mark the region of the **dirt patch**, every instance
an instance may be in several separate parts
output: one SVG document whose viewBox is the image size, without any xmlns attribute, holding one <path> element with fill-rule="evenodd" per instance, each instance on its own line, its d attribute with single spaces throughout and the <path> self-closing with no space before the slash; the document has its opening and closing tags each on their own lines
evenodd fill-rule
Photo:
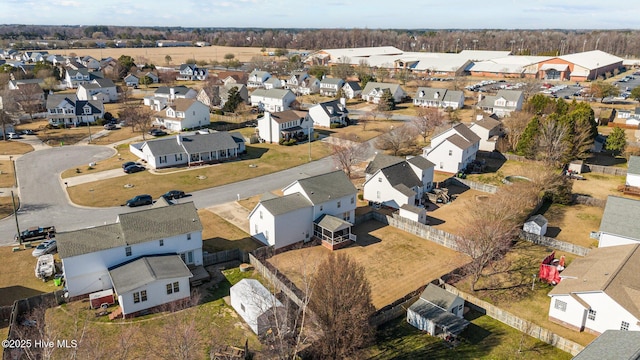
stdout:
<svg viewBox="0 0 640 360">
<path fill-rule="evenodd" d="M 365 267 L 367 278 L 371 285 L 374 306 L 378 309 L 385 306 L 439 277 L 462 265 L 467 261 L 467 257 L 447 248 L 375 221 L 370 221 L 354 227 L 352 231 L 357 235 L 357 244 L 333 252 L 343 252 Z M 268 260 L 300 287 L 304 282 L 304 273 L 312 274 L 324 257 L 330 255 L 331 251 L 322 246 L 315 246 L 286 252 L 274 257 Z"/>
</svg>

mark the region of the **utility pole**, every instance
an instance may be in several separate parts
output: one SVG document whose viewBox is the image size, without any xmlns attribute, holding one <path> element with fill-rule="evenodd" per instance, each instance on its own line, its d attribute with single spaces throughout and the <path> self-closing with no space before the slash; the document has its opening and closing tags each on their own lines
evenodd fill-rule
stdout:
<svg viewBox="0 0 640 360">
<path fill-rule="evenodd" d="M 12 203 L 13 205 L 14 216 L 16 225 L 18 240 L 19 238 L 19 244 L 22 245 L 22 240 L 19 225 L 17 214 L 17 209 L 14 194 L 13 189 L 11 192 Z"/>
<path fill-rule="evenodd" d="M 311 162 L 312 161 L 311 148 L 312 135 L 311 126 L 311 120 L 309 120 L 308 132 L 308 136 L 309 150 L 308 148 L 309 154 L 309 162 Z"/>
</svg>

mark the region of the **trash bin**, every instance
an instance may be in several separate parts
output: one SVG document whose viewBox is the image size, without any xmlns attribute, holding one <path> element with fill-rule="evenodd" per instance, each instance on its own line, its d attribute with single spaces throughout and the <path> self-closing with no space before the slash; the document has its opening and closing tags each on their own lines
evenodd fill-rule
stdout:
<svg viewBox="0 0 640 360">
<path fill-rule="evenodd" d="M 54 281 L 54 285 L 57 286 L 61 286 L 62 284 L 62 275 L 56 275 L 53 280 Z"/>
</svg>

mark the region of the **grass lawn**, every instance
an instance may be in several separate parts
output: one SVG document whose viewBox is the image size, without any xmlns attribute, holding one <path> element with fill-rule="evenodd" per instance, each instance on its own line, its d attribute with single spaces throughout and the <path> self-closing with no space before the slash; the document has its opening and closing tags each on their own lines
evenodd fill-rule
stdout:
<svg viewBox="0 0 640 360">
<path fill-rule="evenodd" d="M 139 131 L 133 131 L 130 126 L 124 126 L 126 127 L 118 128 L 115 130 L 111 130 L 107 131 L 105 135 L 95 138 L 94 136 L 92 139 L 91 144 L 98 145 L 107 145 L 140 136 L 143 134 Z M 103 127 L 99 126 L 92 126 L 92 135 L 99 131 L 103 131 Z M 146 135 L 147 139 L 154 138 L 150 135 Z"/>
<path fill-rule="evenodd" d="M 361 120 L 359 124 L 349 126 L 342 128 L 327 129 L 325 128 L 314 128 L 314 132 L 316 132 L 326 136 L 332 136 L 343 137 L 347 139 L 353 139 L 359 142 L 365 142 L 386 132 L 393 126 L 398 126 L 398 121 L 390 120 L 389 121 L 383 120 Z"/>
<path fill-rule="evenodd" d="M 441 338 L 431 336 L 408 324 L 404 316 L 389 322 L 379 327 L 376 336 L 376 343 L 363 353 L 366 358 L 378 360 L 389 359 L 571 359 L 571 355 L 529 336 L 525 336 L 520 332 L 488 316 L 473 312 L 469 312 L 465 316 L 471 323 L 467 329 L 460 335 L 461 342 L 456 348 L 449 348 Z"/>
<path fill-rule="evenodd" d="M 465 226 L 465 216 L 469 208 L 469 205 L 477 201 L 490 201 L 492 195 L 481 191 L 470 189 L 465 190 L 464 188 L 456 186 L 449 186 L 449 194 L 458 194 L 456 199 L 447 204 L 437 204 L 441 207 L 433 211 L 427 213 L 430 225 L 438 229 L 454 234 L 458 234 L 461 229 Z"/>
<path fill-rule="evenodd" d="M 224 277 L 220 283 L 204 290 L 201 304 L 174 313 L 166 312 L 129 319 L 110 322 L 106 316 L 95 317 L 95 310 L 89 310 L 87 301 L 80 301 L 67 304 L 47 310 L 47 324 L 55 324 L 56 329 L 61 334 L 58 338 L 76 339 L 80 337 L 74 333 L 76 319 L 80 330 L 86 326 L 85 338 L 78 345 L 80 358 L 97 358 L 105 357 L 109 354 L 119 356 L 123 342 L 132 345 L 126 358 L 156 358 L 158 349 L 168 343 L 174 337 L 188 337 L 193 339 L 197 333 L 202 340 L 201 350 L 191 354 L 193 359 L 208 359 L 208 349 L 212 346 L 229 345 L 242 348 L 247 340 L 251 352 L 259 352 L 263 348 L 257 337 L 231 307 L 227 305 L 222 298 L 229 295 L 229 287 L 246 277 L 257 277 L 253 272 L 242 273 L 237 268 L 223 271 Z M 54 358 L 71 358 L 67 349 L 57 349 Z M 191 332 L 185 324 L 195 324 Z"/>
<path fill-rule="evenodd" d="M 586 247 L 597 247 L 598 243 L 597 240 L 590 238 L 590 231 L 598 231 L 604 210 L 603 208 L 589 206 L 578 204 L 568 206 L 557 204 L 553 204 L 550 206 L 543 206 L 539 212 L 545 216 L 549 222 L 546 236 L 553 237 L 559 240 Z"/>
<path fill-rule="evenodd" d="M 454 285 L 458 288 L 513 314 L 550 330 L 561 336 L 585 346 L 593 340 L 596 336 L 587 333 L 574 331 L 554 323 L 548 320 L 548 311 L 550 304 L 550 298 L 547 294 L 553 287 L 537 280 L 532 291 L 532 276 L 538 274 L 540 262 L 553 250 L 523 241 L 518 241 L 505 258 L 486 268 L 477 286 L 478 291 L 473 292 L 470 287 L 469 279 L 463 279 Z M 577 256 L 556 250 L 556 259 L 565 254 L 567 266 Z"/>
<path fill-rule="evenodd" d="M 61 178 L 68 178 L 76 176 L 87 175 L 88 173 L 97 172 L 113 169 L 121 168 L 123 163 L 129 161 L 138 161 L 139 159 L 129 151 L 129 144 L 122 144 L 115 147 L 116 154 L 110 158 L 97 162 L 95 166 L 91 169 L 87 167 L 79 167 L 80 171 L 79 174 L 75 168 L 67 169 L 61 173 Z"/>
<path fill-rule="evenodd" d="M 114 206 L 122 204 L 128 199 L 138 194 L 145 193 L 149 194 L 156 198 L 165 192 L 174 188 L 189 192 L 226 184 L 268 174 L 309 162 L 307 149 L 306 145 L 292 146 L 284 146 L 263 143 L 247 145 L 248 154 L 244 155 L 240 161 L 233 161 L 216 165 L 199 167 L 184 171 L 180 171 L 158 175 L 146 171 L 119 177 L 73 186 L 68 189 L 70 198 L 74 203 L 85 206 Z M 329 155 L 329 149 L 321 142 L 312 142 L 312 158 L 316 160 Z M 124 188 L 124 184 L 131 184 L 135 187 Z M 64 175 L 68 176 L 68 170 Z"/>
<path fill-rule="evenodd" d="M 484 174 L 468 174 L 466 179 L 478 182 L 488 184 L 500 186 L 503 185 L 502 180 L 507 176 L 522 175 L 531 172 L 531 168 L 542 167 L 542 165 L 534 162 L 522 162 L 511 160 L 503 161 L 496 159 L 486 158 L 482 158 L 485 162 L 486 169 Z"/>
<path fill-rule="evenodd" d="M 13 163 L 14 162 L 6 160 L 7 161 L 0 161 L 0 188 L 7 188 L 15 186 L 15 179 Z"/>
<path fill-rule="evenodd" d="M 343 252 L 365 267 L 367 278 L 371 284 L 373 304 L 378 309 L 387 305 L 439 277 L 462 265 L 467 261 L 467 257 L 447 248 L 375 221 L 369 221 L 360 225 L 355 226 L 352 230 L 357 236 L 357 242 L 349 247 L 334 251 L 334 253 Z M 313 273 L 321 261 L 333 252 L 322 246 L 315 246 L 285 252 L 272 257 L 268 261 L 275 266 L 291 280 L 300 287 L 304 280 L 304 272 Z"/>
<path fill-rule="evenodd" d="M 582 175 L 588 180 L 577 180 L 573 181 L 573 185 L 572 192 L 578 194 L 590 195 L 592 197 L 604 200 L 610 195 L 625 196 L 625 195 L 617 190 L 618 186 L 625 184 L 625 177 L 598 173 L 583 173 Z"/>
<path fill-rule="evenodd" d="M 224 250 L 228 250 L 236 248 L 246 251 L 251 251 L 263 245 L 252 239 L 249 234 L 245 233 L 236 226 L 232 224 L 210 211 L 202 208 L 198 212 L 203 228 L 203 250 L 211 253 Z"/>
<path fill-rule="evenodd" d="M 53 291 L 60 288 L 55 287 L 52 280 L 45 282 L 35 277 L 36 258 L 32 256 L 32 249 L 27 249 L 16 252 L 12 252 L 12 246 L 2 246 L 0 249 L 0 257 L 2 260 L 0 267 L 0 306 L 12 305 L 15 300 Z M 13 234 L 5 234 L 5 236 L 13 236 Z M 38 245 L 37 241 L 34 245 Z"/>
<path fill-rule="evenodd" d="M 0 155 L 17 155 L 24 154 L 30 152 L 34 150 L 32 146 L 28 144 L 17 141 L 8 140 L 2 142 L 0 137 Z M 4 168 L 3 171 L 4 173 Z"/>
</svg>

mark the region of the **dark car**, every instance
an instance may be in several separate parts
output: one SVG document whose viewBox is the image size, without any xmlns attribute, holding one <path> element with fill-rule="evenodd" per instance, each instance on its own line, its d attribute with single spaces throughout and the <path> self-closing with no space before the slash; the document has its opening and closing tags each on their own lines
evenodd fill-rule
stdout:
<svg viewBox="0 0 640 360">
<path fill-rule="evenodd" d="M 35 131 L 30 129 L 25 129 L 27 130 L 22 130 L 22 134 L 25 135 L 35 135 Z"/>
<path fill-rule="evenodd" d="M 108 123 L 104 125 L 104 129 L 107 130 L 113 130 L 117 129 L 117 125 L 114 123 Z"/>
<path fill-rule="evenodd" d="M 149 134 L 153 136 L 163 136 L 168 134 L 164 131 L 160 129 L 154 129 L 150 131 L 149 130 Z"/>
<path fill-rule="evenodd" d="M 147 205 L 149 205 L 153 203 L 152 197 L 150 195 L 146 194 L 141 194 L 143 195 L 138 195 L 130 199 L 126 202 L 126 206 L 133 207 Z"/>
<path fill-rule="evenodd" d="M 142 164 L 135 162 L 131 161 L 127 161 L 129 162 L 126 162 L 122 164 L 122 168 L 124 169 L 130 166 L 135 165 L 142 166 Z"/>
<path fill-rule="evenodd" d="M 162 195 L 164 198 L 170 200 L 182 198 L 186 196 L 185 192 L 180 190 L 171 190 Z"/>
<path fill-rule="evenodd" d="M 128 174 L 134 173 L 146 170 L 146 168 L 145 167 L 140 165 L 134 164 L 135 165 L 131 165 L 125 168 L 124 167 L 124 172 Z"/>
</svg>

